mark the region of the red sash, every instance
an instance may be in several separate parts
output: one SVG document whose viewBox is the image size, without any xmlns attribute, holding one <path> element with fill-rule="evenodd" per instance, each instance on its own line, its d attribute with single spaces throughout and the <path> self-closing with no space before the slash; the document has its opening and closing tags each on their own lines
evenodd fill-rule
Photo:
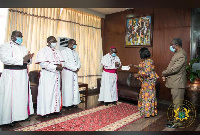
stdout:
<svg viewBox="0 0 200 135">
<path fill-rule="evenodd" d="M 117 73 L 117 69 L 107 69 L 103 68 L 104 71 L 110 73 Z"/>
</svg>

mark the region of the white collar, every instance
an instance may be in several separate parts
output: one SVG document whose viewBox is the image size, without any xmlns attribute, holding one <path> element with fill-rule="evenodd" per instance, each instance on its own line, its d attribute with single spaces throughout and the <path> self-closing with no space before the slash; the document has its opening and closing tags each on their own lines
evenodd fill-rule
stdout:
<svg viewBox="0 0 200 135">
<path fill-rule="evenodd" d="M 20 45 L 16 43 L 11 40 L 10 39 L 10 44 L 13 45 L 20 46 L 21 44 Z"/>
</svg>

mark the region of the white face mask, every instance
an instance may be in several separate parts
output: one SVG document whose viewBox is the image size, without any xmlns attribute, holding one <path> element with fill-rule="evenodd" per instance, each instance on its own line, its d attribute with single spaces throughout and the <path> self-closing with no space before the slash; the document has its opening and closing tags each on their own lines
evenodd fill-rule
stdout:
<svg viewBox="0 0 200 135">
<path fill-rule="evenodd" d="M 54 48 L 56 47 L 57 43 L 51 43 L 51 47 Z"/>
</svg>

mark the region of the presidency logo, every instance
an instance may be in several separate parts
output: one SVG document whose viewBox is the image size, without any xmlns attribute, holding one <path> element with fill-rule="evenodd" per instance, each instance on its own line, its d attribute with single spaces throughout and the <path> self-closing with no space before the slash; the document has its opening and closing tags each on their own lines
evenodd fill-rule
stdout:
<svg viewBox="0 0 200 135">
<path fill-rule="evenodd" d="M 188 127 L 195 121 L 196 117 L 196 110 L 193 104 L 190 102 L 186 100 L 181 100 L 177 101 L 173 103 L 169 106 L 167 113 L 168 120 L 173 122 L 173 123 L 177 125 L 177 128 L 184 128 Z M 177 103 L 179 107 L 176 109 L 174 109 L 174 103 L 176 104 Z"/>
</svg>

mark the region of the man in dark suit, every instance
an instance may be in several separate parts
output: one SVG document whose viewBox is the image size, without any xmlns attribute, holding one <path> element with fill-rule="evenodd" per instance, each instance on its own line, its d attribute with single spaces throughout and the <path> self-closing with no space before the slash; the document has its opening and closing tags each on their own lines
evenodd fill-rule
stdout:
<svg viewBox="0 0 200 135">
<path fill-rule="evenodd" d="M 174 38 L 172 41 L 170 48 L 171 51 L 174 52 L 174 55 L 171 60 L 168 66 L 162 73 L 162 78 L 164 82 L 166 79 L 166 84 L 165 86 L 171 89 L 172 101 L 173 99 L 174 106 L 174 110 L 178 110 L 177 109 L 182 107 L 181 104 L 183 103 L 185 90 L 187 80 L 186 77 L 186 72 L 187 56 L 186 52 L 183 50 L 182 45 L 182 40 L 179 38 Z M 175 119 L 172 123 L 167 125 L 167 127 L 175 128 L 178 125 L 176 120 Z"/>
</svg>

